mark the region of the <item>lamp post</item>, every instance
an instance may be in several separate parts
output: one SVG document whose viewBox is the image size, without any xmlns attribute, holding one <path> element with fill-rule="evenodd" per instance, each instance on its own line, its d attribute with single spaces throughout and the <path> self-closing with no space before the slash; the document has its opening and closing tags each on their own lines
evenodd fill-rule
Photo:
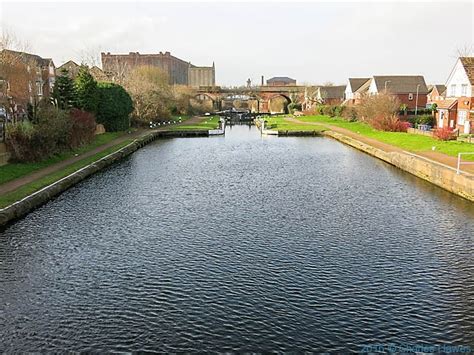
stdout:
<svg viewBox="0 0 474 355">
<path fill-rule="evenodd" d="M 387 83 L 390 83 L 391 81 L 392 80 L 388 80 L 386 81 L 385 81 L 384 85 L 385 93 L 387 90 Z"/>
<path fill-rule="evenodd" d="M 416 88 L 416 94 L 415 109 L 415 118 L 417 115 L 417 111 L 418 101 L 418 97 L 420 84 L 418 84 Z"/>
</svg>

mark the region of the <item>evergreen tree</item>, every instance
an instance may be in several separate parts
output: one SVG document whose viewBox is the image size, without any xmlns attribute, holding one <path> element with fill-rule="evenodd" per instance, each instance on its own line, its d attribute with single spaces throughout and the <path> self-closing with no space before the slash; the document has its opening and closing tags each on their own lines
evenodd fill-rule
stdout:
<svg viewBox="0 0 474 355">
<path fill-rule="evenodd" d="M 76 107 L 82 110 L 87 111 L 92 113 L 96 113 L 98 108 L 99 98 L 99 93 L 97 83 L 96 81 L 90 73 L 88 67 L 82 64 L 75 80 L 75 86 L 77 98 Z"/>
<path fill-rule="evenodd" d="M 66 69 L 62 69 L 60 75 L 56 79 L 51 97 L 54 105 L 60 109 L 69 109 L 75 106 L 76 99 L 76 93 L 74 84 L 73 80 L 69 77 L 69 73 Z"/>
</svg>

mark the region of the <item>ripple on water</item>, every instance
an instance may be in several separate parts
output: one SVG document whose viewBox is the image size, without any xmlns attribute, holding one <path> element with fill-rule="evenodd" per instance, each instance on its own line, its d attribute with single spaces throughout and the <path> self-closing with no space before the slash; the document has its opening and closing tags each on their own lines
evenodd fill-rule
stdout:
<svg viewBox="0 0 474 355">
<path fill-rule="evenodd" d="M 0 240 L 0 352 L 43 350 L 201 352 L 208 351 L 316 351 L 343 352 L 360 350 L 363 344 L 393 342 L 474 344 L 474 310 L 473 205 L 330 139 L 315 138 L 263 138 L 247 127 L 233 127 L 226 138 L 160 140 L 138 151 L 127 160 L 87 180 L 3 231 Z"/>
</svg>

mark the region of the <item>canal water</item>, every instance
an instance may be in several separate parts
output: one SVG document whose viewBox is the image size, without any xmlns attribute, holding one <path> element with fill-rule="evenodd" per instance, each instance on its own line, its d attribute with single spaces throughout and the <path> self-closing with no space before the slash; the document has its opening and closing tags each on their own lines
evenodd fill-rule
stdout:
<svg viewBox="0 0 474 355">
<path fill-rule="evenodd" d="M 474 205 L 360 152 L 327 138 L 261 137 L 255 127 L 229 126 L 225 137 L 158 140 L 140 150 L 126 160 L 90 178 L 0 232 L 0 352 L 41 350 L 201 352 L 208 351 L 301 351 L 332 352 L 361 351 L 364 345 L 390 344 L 474 345 Z"/>
</svg>

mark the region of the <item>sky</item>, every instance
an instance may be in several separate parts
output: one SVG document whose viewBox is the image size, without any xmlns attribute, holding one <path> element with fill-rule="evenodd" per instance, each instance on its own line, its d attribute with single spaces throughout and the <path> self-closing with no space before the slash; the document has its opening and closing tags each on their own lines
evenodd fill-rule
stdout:
<svg viewBox="0 0 474 355">
<path fill-rule="evenodd" d="M 259 83 L 263 74 L 266 80 L 273 76 L 288 76 L 296 79 L 299 84 L 346 83 L 348 77 L 369 77 L 373 75 L 410 74 L 424 75 L 427 83 L 437 84 L 445 82 L 455 62 L 459 49 L 474 46 L 474 7 L 473 2 L 350 2 L 226 2 L 193 3 L 173 2 L 55 2 L 11 2 L 0 0 L 0 28 L 28 44 L 29 51 L 44 57 L 52 57 L 57 66 L 71 59 L 79 61 L 92 56 L 99 57 L 101 51 L 115 53 L 154 53 L 170 51 L 172 55 L 199 66 L 209 66 L 216 62 L 216 84 L 225 86 L 244 85 L 248 77 L 255 83 Z"/>
</svg>

